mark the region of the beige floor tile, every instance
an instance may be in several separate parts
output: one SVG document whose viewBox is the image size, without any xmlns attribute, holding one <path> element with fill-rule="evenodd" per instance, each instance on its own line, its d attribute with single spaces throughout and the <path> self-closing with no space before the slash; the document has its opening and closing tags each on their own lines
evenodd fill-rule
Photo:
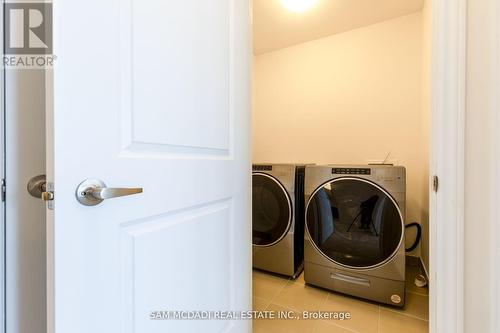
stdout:
<svg viewBox="0 0 500 333">
<path fill-rule="evenodd" d="M 324 332 L 339 333 L 355 332 L 360 333 L 421 333 L 428 332 L 428 301 L 427 290 L 417 289 L 417 293 L 411 292 L 407 293 L 406 304 L 404 309 L 378 305 L 373 303 L 335 293 L 331 293 L 325 290 L 305 285 L 303 272 L 295 281 L 259 271 L 254 271 L 253 280 L 254 296 L 253 301 L 255 310 L 270 310 L 279 311 L 290 309 L 295 311 L 310 310 L 339 311 L 350 311 L 352 319 L 344 321 L 282 320 L 254 320 L 254 332 L 289 332 L 320 333 Z M 418 268 L 408 267 L 407 272 L 407 280 L 413 282 L 414 274 L 418 273 Z M 409 287 L 410 291 L 415 289 Z M 407 287 L 411 286 L 408 282 Z"/>
<path fill-rule="evenodd" d="M 348 330 L 339 326 L 333 325 L 333 324 L 322 321 L 318 321 L 315 326 L 313 333 L 351 333 L 354 331 Z"/>
<path fill-rule="evenodd" d="M 256 311 L 260 311 L 265 310 L 270 303 L 270 301 L 257 297 L 254 296 L 253 299 L 253 310 Z"/>
<path fill-rule="evenodd" d="M 253 271 L 253 296 L 269 301 L 272 301 L 276 295 L 280 292 L 287 283 L 287 279 L 257 271 Z"/>
<path fill-rule="evenodd" d="M 429 301 L 428 296 L 412 293 L 406 292 L 406 298 L 405 305 L 403 309 L 387 306 L 383 306 L 386 310 L 400 313 L 418 318 L 418 319 L 427 320 L 429 319 L 429 307 L 428 303 Z"/>
<path fill-rule="evenodd" d="M 290 282 L 283 289 L 275 298 L 272 302 L 298 311 L 307 310 L 318 310 L 325 301 L 327 297 L 328 293 L 320 289 L 298 283 Z"/>
<path fill-rule="evenodd" d="M 266 320 L 253 320 L 253 332 L 256 333 L 312 333 L 316 322 L 312 320 L 288 319 L 270 319 Z M 287 312 L 294 310 L 275 304 L 270 304 L 267 310 L 271 310 L 277 313 L 281 311 Z M 300 315 L 297 311 L 296 316 L 300 319 Z"/>
<path fill-rule="evenodd" d="M 385 309 L 381 309 L 380 314 L 380 323 L 379 332 L 384 333 L 428 333 L 428 322 L 414 318 L 403 315 L 395 312 L 389 311 Z"/>
<path fill-rule="evenodd" d="M 329 293 L 327 300 L 321 310 L 330 311 L 343 311 L 350 312 L 351 316 L 351 319 L 342 321 L 335 321 L 335 325 L 337 325 L 354 331 L 364 333 L 377 333 L 379 314 L 379 306 L 371 303 L 339 294 Z"/>
</svg>

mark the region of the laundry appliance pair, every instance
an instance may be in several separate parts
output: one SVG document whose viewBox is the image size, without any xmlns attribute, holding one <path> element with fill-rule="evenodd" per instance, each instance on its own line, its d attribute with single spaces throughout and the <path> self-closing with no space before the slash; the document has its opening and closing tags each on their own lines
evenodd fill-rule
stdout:
<svg viewBox="0 0 500 333">
<path fill-rule="evenodd" d="M 406 182 L 405 168 L 391 165 L 335 165 L 257 164 L 253 167 L 253 267 L 274 273 L 296 277 L 304 270 L 305 283 L 358 297 L 403 307 L 405 300 L 405 250 L 404 246 Z"/>
</svg>

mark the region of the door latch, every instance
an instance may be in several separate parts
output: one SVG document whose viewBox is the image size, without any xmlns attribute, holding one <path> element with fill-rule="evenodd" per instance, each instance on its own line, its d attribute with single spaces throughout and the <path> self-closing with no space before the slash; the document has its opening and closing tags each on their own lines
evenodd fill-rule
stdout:
<svg viewBox="0 0 500 333">
<path fill-rule="evenodd" d="M 54 192 L 52 183 L 46 183 L 46 175 L 39 175 L 30 179 L 27 185 L 27 190 L 33 197 L 41 199 L 45 202 L 47 202 L 47 207 L 52 210 L 54 207 Z"/>
<path fill-rule="evenodd" d="M 41 199 L 44 201 L 50 201 L 54 200 L 54 193 L 52 192 L 46 191 L 41 194 Z"/>
<path fill-rule="evenodd" d="M 45 187 L 45 191 L 41 194 L 41 199 L 45 202 L 47 203 L 47 208 L 50 210 L 54 210 L 54 197 L 55 199 L 54 190 L 54 184 L 51 182 L 47 182 Z"/>
</svg>

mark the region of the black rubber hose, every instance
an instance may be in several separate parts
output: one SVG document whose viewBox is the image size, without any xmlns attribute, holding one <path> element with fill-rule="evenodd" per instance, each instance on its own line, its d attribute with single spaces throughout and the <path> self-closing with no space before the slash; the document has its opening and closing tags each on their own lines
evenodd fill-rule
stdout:
<svg viewBox="0 0 500 333">
<path fill-rule="evenodd" d="M 416 227 L 417 229 L 417 233 L 415 241 L 409 248 L 406 248 L 406 252 L 410 252 L 416 249 L 416 248 L 420 242 L 422 234 L 422 229 L 421 225 L 415 222 L 414 222 L 405 226 L 405 228 Z"/>
</svg>

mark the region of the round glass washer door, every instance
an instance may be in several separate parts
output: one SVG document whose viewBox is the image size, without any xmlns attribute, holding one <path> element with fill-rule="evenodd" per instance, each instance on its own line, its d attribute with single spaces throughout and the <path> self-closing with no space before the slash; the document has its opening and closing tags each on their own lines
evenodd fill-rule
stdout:
<svg viewBox="0 0 500 333">
<path fill-rule="evenodd" d="M 263 173 L 253 173 L 252 178 L 252 205 L 253 245 L 258 246 L 270 246 L 279 242 L 286 234 L 290 227 L 292 216 L 292 208 L 289 196 L 282 184 L 278 180 L 271 176 Z"/>
<path fill-rule="evenodd" d="M 307 205 L 306 212 L 306 224 L 309 237 L 316 248 L 326 257 L 336 263 L 346 267 L 360 269 L 372 268 L 383 264 L 392 258 L 396 253 L 403 240 L 404 222 L 400 209 L 390 194 L 376 184 L 366 180 L 357 178 L 338 178 L 322 185 L 312 195 Z"/>
</svg>

